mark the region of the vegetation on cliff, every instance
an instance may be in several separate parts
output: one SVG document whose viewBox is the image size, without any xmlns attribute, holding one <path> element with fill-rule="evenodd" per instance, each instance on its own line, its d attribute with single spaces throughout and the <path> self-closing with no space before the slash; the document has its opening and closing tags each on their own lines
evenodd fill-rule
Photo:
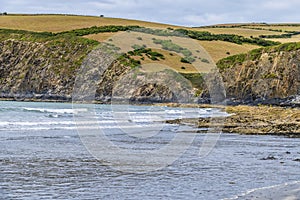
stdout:
<svg viewBox="0 0 300 200">
<path fill-rule="evenodd" d="M 86 56 L 94 47 L 98 45 L 98 42 L 83 38 L 69 35 L 56 35 L 46 32 L 38 33 L 26 31 L 12 30 L 0 30 L 0 64 L 0 85 L 1 97 L 8 98 L 15 97 L 26 98 L 34 98 L 34 94 L 38 94 L 37 98 L 47 99 L 51 98 L 70 99 L 72 89 L 75 78 L 75 75 L 83 60 Z"/>
<path fill-rule="evenodd" d="M 277 46 L 253 50 L 246 54 L 242 54 L 236 55 L 220 60 L 217 65 L 221 72 L 228 97 L 238 99 L 250 103 L 256 101 L 259 103 L 263 103 L 280 104 L 280 99 L 285 99 L 294 96 L 299 95 L 300 81 L 300 43 L 288 43 Z"/>
<path fill-rule="evenodd" d="M 239 54 L 227 57 L 227 58 L 222 59 L 217 62 L 217 65 L 220 70 L 224 70 L 224 69 L 232 67 L 236 64 L 240 64 L 246 61 L 253 61 L 257 60 L 261 57 L 263 53 L 287 52 L 296 51 L 300 49 L 300 43 L 287 43 L 283 44 L 270 47 L 265 48 L 261 48 L 252 50 L 247 53 Z"/>
</svg>

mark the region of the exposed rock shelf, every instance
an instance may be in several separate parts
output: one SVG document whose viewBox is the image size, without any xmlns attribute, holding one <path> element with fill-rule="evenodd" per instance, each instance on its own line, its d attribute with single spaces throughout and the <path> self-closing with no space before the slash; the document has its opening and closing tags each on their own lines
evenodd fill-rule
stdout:
<svg viewBox="0 0 300 200">
<path fill-rule="evenodd" d="M 220 107 L 219 108 L 224 110 L 231 115 L 223 118 L 210 118 L 188 119 L 184 119 L 170 120 L 166 122 L 169 123 L 190 124 L 200 128 L 220 128 L 225 133 L 253 134 L 258 135 L 283 135 L 289 137 L 300 137 L 300 109 L 296 108 L 268 107 L 270 106 L 236 106 Z"/>
</svg>

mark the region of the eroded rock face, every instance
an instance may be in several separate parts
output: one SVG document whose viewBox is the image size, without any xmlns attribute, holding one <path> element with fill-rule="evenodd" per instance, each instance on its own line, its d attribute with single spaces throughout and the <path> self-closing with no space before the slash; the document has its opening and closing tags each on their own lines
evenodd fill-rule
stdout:
<svg viewBox="0 0 300 200">
<path fill-rule="evenodd" d="M 222 72 L 223 79 L 226 90 L 227 96 L 228 97 L 250 102 L 253 101 L 268 101 L 276 99 L 284 99 L 300 93 L 300 50 L 286 52 L 282 51 L 276 52 L 268 52 L 262 53 L 260 57 L 254 61 L 250 60 L 247 60 L 242 63 L 238 63 Z"/>
<path fill-rule="evenodd" d="M 180 99 L 180 102 L 186 101 L 190 101 L 193 91 L 191 85 L 181 77 L 177 77 L 178 73 L 168 71 L 152 73 L 143 72 L 138 69 L 133 69 L 114 58 L 112 59 L 100 49 L 95 49 L 92 51 L 88 51 L 89 47 L 75 44 L 67 45 L 62 43 L 55 45 L 50 45 L 43 43 L 9 40 L 0 42 L 0 98 L 6 98 L 34 100 L 71 101 L 75 93 L 77 101 L 85 100 L 91 101 L 96 100 L 105 103 L 111 102 L 112 98 L 125 100 L 142 103 L 161 102 L 170 102 Z"/>
<path fill-rule="evenodd" d="M 118 102 L 152 103 L 167 102 L 191 102 L 194 92 L 191 83 L 179 74 L 171 70 L 165 70 L 154 72 L 148 72 L 138 68 L 132 69 L 128 67 L 121 65 L 117 62 L 116 62 L 106 70 L 101 77 L 101 80 L 97 88 L 96 95 L 96 100 L 104 102 L 109 102 L 113 101 Z"/>
<path fill-rule="evenodd" d="M 73 86 L 75 78 L 74 74 L 80 65 L 78 63 L 86 52 L 86 47 L 79 44 L 73 44 L 72 46 L 64 45 L 47 45 L 47 43 L 41 43 L 21 41 L 8 40 L 0 42 L 0 94 L 2 98 L 29 99 L 68 100 L 70 100 Z"/>
<path fill-rule="evenodd" d="M 110 61 L 101 51 L 91 51 L 91 47 L 87 45 L 74 43 L 70 44 L 61 43 L 55 44 L 10 40 L 0 41 L 0 98 L 54 100 L 71 101 L 76 87 L 83 95 L 85 90 L 92 90 L 89 98 L 95 100 L 106 103 L 114 99 L 124 99 L 130 101 L 151 103 L 149 102 L 190 102 L 195 92 L 188 81 L 177 74 L 168 71 L 146 73 L 138 69 L 132 69 L 117 60 Z M 236 63 L 220 72 L 222 77 L 215 78 L 207 75 L 206 88 L 198 102 L 208 101 L 210 97 L 216 101 L 221 102 L 225 96 L 225 90 L 227 98 L 236 100 L 240 102 L 250 103 L 254 102 L 259 103 L 265 102 L 276 104 L 287 102 L 293 104 L 299 104 L 300 86 L 300 50 L 286 51 L 279 51 L 265 50 L 255 59 L 247 59 L 240 63 Z M 74 83 L 82 75 L 82 82 Z M 96 88 L 89 88 L 91 83 Z M 82 71 L 82 67 L 87 68 Z"/>
</svg>

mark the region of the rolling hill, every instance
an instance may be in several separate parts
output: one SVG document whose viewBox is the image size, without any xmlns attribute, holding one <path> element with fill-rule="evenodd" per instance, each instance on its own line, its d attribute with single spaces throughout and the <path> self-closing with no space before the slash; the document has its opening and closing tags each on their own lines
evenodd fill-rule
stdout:
<svg viewBox="0 0 300 200">
<path fill-rule="evenodd" d="M 299 71 L 299 43 L 290 44 L 289 42 L 300 42 L 300 24 L 227 24 L 202 27 L 181 27 L 164 24 L 132 20 L 90 16 L 60 15 L 6 15 L 0 17 L 0 68 L 1 98 L 18 99 L 60 100 L 69 101 L 72 97 L 72 91 L 76 76 L 80 71 L 80 66 L 85 64 L 86 57 L 92 52 L 99 57 L 104 57 L 103 53 L 97 50 L 99 44 L 110 45 L 109 48 L 116 49 L 112 43 L 117 42 L 122 46 L 124 41 L 133 44 L 128 50 L 113 63 L 95 71 L 91 66 L 99 67 L 101 60 L 86 66 L 91 68 L 88 74 L 98 73 L 99 77 L 96 95 L 96 99 L 102 102 L 109 101 L 115 82 L 119 81 L 124 74 L 133 72 L 134 80 L 124 83 L 120 91 L 131 92 L 124 85 L 133 85 L 143 80 L 147 73 L 151 73 L 156 82 L 159 76 L 156 71 L 165 70 L 162 76 L 164 80 L 173 79 L 181 82 L 167 82 L 176 88 L 182 90 L 188 84 L 181 78 L 176 76 L 168 70 L 173 70 L 189 80 L 191 84 L 186 92 L 200 98 L 207 98 L 208 89 L 205 80 L 206 73 L 217 66 L 221 71 L 230 98 L 238 98 L 244 101 L 284 98 L 298 94 L 299 78 L 293 74 Z M 141 95 L 145 97 L 142 101 L 154 102 L 169 101 L 174 101 L 175 96 L 164 86 L 151 83 L 143 85 L 135 91 L 133 99 L 138 99 Z M 197 46 L 186 48 L 186 37 Z M 141 64 L 149 68 L 138 68 Z M 261 90 L 268 88 L 269 94 Z M 138 31 L 138 35 L 134 36 L 132 32 Z M 177 42 L 171 39 L 179 36 Z M 121 34 L 123 38 L 117 38 Z M 95 75 L 89 78 L 94 79 Z"/>
<path fill-rule="evenodd" d="M 24 30 L 38 32 L 52 32 L 56 33 L 70 30 L 86 28 L 94 26 L 105 26 L 109 25 L 124 26 L 128 26 L 128 25 L 145 27 L 157 29 L 175 28 L 173 29 L 182 28 L 198 31 L 206 31 L 215 34 L 232 34 L 247 37 L 258 37 L 261 35 L 279 35 L 284 32 L 272 31 L 270 29 L 286 31 L 295 31 L 300 30 L 300 27 L 290 26 L 273 26 L 261 25 L 257 27 L 257 25 L 246 24 L 241 27 L 237 25 L 226 26 L 222 25 L 207 27 L 199 27 L 195 28 L 185 27 L 181 27 L 165 24 L 133 20 L 122 19 L 91 16 L 61 15 L 14 15 L 0 16 L 0 28 L 5 29 Z M 218 60 L 228 56 L 228 52 L 232 55 L 242 53 L 246 53 L 247 51 L 260 47 L 256 45 L 247 45 L 249 44 L 236 45 L 231 43 L 220 41 L 210 41 L 208 44 L 207 41 L 201 41 L 200 43 L 208 52 L 212 56 L 214 61 L 218 61 Z M 98 34 L 92 34 L 85 36 L 85 37 L 102 42 L 115 34 L 113 33 L 100 33 Z M 275 38 L 270 40 L 282 42 L 295 42 L 300 41 L 300 37 L 294 36 L 291 38 Z"/>
</svg>

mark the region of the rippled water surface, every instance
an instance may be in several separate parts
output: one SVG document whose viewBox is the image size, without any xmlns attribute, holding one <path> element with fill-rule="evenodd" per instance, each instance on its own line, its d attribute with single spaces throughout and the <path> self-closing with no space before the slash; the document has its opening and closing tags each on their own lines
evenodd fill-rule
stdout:
<svg viewBox="0 0 300 200">
<path fill-rule="evenodd" d="M 71 104 L 46 103 L 0 102 L 0 199 L 166 199 L 285 199 L 300 199 L 300 139 L 294 139 L 270 136 L 245 136 L 230 134 L 222 134 L 214 148 L 208 156 L 203 158 L 199 157 L 199 150 L 206 135 L 195 133 L 195 128 L 187 126 L 181 126 L 164 124 L 161 119 L 173 119 L 185 117 L 210 116 L 222 116 L 226 114 L 213 109 L 188 109 L 139 106 L 119 107 L 126 111 L 126 115 L 122 115 L 120 111 L 116 112 L 108 105 L 93 105 L 94 118 L 76 125 L 73 118 L 74 114 L 80 117 L 88 108 L 79 108 L 73 109 Z M 183 134 L 187 137 L 193 136 L 194 140 L 186 152 L 182 155 L 172 164 L 162 169 L 144 173 L 131 173 L 120 171 L 91 155 L 80 139 L 77 127 L 89 130 L 97 128 L 103 130 L 113 143 L 125 149 L 138 148 L 139 150 L 160 148 L 169 143 L 176 134 Z M 162 126 L 157 135 L 148 138 L 140 139 L 129 137 L 121 131 L 133 128 L 137 129 L 146 127 L 152 130 Z"/>
</svg>

